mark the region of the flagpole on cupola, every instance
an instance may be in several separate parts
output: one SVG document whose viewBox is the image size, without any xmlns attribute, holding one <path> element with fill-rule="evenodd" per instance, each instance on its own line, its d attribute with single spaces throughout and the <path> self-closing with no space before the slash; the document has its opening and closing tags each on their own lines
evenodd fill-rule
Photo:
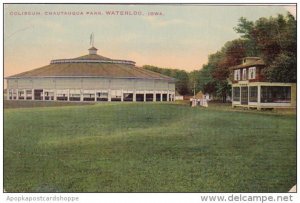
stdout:
<svg viewBox="0 0 300 203">
<path fill-rule="evenodd" d="M 90 46 L 91 44 L 93 48 L 94 46 L 94 33 L 92 32 L 90 36 Z"/>
<path fill-rule="evenodd" d="M 93 47 L 89 48 L 89 54 L 92 55 L 96 55 L 97 53 L 97 48 L 94 47 L 94 33 L 91 33 L 90 38 L 90 45 Z"/>
</svg>

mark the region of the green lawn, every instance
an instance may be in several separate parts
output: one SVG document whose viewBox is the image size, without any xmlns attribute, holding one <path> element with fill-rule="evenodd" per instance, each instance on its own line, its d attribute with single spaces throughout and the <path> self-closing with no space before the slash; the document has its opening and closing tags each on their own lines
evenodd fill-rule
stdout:
<svg viewBox="0 0 300 203">
<path fill-rule="evenodd" d="M 186 105 L 175 104 L 131 103 L 109 103 L 96 105 L 9 109 L 4 109 L 4 189 L 9 192 L 287 192 L 296 182 L 296 115 L 282 115 L 251 112 L 239 112 L 214 108 L 191 108 Z"/>
</svg>

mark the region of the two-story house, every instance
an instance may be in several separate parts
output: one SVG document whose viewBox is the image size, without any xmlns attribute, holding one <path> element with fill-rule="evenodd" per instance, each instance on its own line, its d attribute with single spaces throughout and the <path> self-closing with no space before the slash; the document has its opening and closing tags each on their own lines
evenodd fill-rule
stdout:
<svg viewBox="0 0 300 203">
<path fill-rule="evenodd" d="M 259 109 L 264 108 L 285 108 L 296 107 L 296 83 L 290 83 L 268 82 L 264 76 L 262 71 L 265 67 L 265 63 L 261 58 L 257 57 L 244 57 L 241 65 L 234 66 L 230 68 L 233 76 L 232 81 L 232 107 L 236 107 L 238 106 L 250 108 L 255 108 Z"/>
</svg>

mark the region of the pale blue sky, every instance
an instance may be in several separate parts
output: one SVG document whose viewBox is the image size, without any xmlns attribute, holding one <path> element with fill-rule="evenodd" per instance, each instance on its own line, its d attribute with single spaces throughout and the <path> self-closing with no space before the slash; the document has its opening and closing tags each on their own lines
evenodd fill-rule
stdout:
<svg viewBox="0 0 300 203">
<path fill-rule="evenodd" d="M 5 59 L 4 76 L 10 75 L 46 65 L 53 59 L 64 58 L 72 58 L 87 54 L 87 50 L 90 46 L 89 41 L 90 34 L 93 32 L 95 36 L 95 46 L 99 49 L 98 54 L 117 59 L 127 59 L 136 61 L 139 66 L 147 64 L 165 67 L 184 69 L 188 71 L 199 69 L 207 62 L 207 57 L 221 48 L 225 42 L 239 37 L 232 28 L 237 25 L 239 18 L 243 16 L 250 20 L 256 20 L 261 17 L 275 16 L 280 13 L 285 15 L 289 9 L 293 12 L 293 8 L 284 6 L 249 6 L 241 5 L 237 6 L 171 5 L 46 5 L 5 5 L 4 23 L 5 27 L 4 37 Z M 103 15 L 97 16 L 80 15 L 76 16 L 48 16 L 43 12 L 76 11 L 85 13 L 89 11 L 102 11 Z M 125 11 L 140 11 L 145 15 L 139 16 L 107 16 L 103 12 L 112 10 Z M 41 12 L 39 16 L 10 15 L 11 12 L 29 12 Z M 162 12 L 164 16 L 147 16 L 150 11 Z"/>
</svg>

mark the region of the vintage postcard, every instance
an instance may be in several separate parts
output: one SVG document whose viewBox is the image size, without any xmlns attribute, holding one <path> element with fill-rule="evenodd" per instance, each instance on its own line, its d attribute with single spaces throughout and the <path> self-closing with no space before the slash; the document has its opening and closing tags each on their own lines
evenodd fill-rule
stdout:
<svg viewBox="0 0 300 203">
<path fill-rule="evenodd" d="M 11 4 L 4 5 L 4 63 L 3 116 L 4 120 L 3 143 L 3 188 L 6 193 L 112 193 L 118 192 L 141 193 L 277 193 L 296 192 L 297 176 L 296 153 L 297 149 L 296 136 L 297 27 L 296 16 L 296 4 Z M 287 194 L 276 197 L 275 202 L 291 197 Z M 245 201 L 245 197 L 236 196 L 236 201 Z"/>
</svg>

